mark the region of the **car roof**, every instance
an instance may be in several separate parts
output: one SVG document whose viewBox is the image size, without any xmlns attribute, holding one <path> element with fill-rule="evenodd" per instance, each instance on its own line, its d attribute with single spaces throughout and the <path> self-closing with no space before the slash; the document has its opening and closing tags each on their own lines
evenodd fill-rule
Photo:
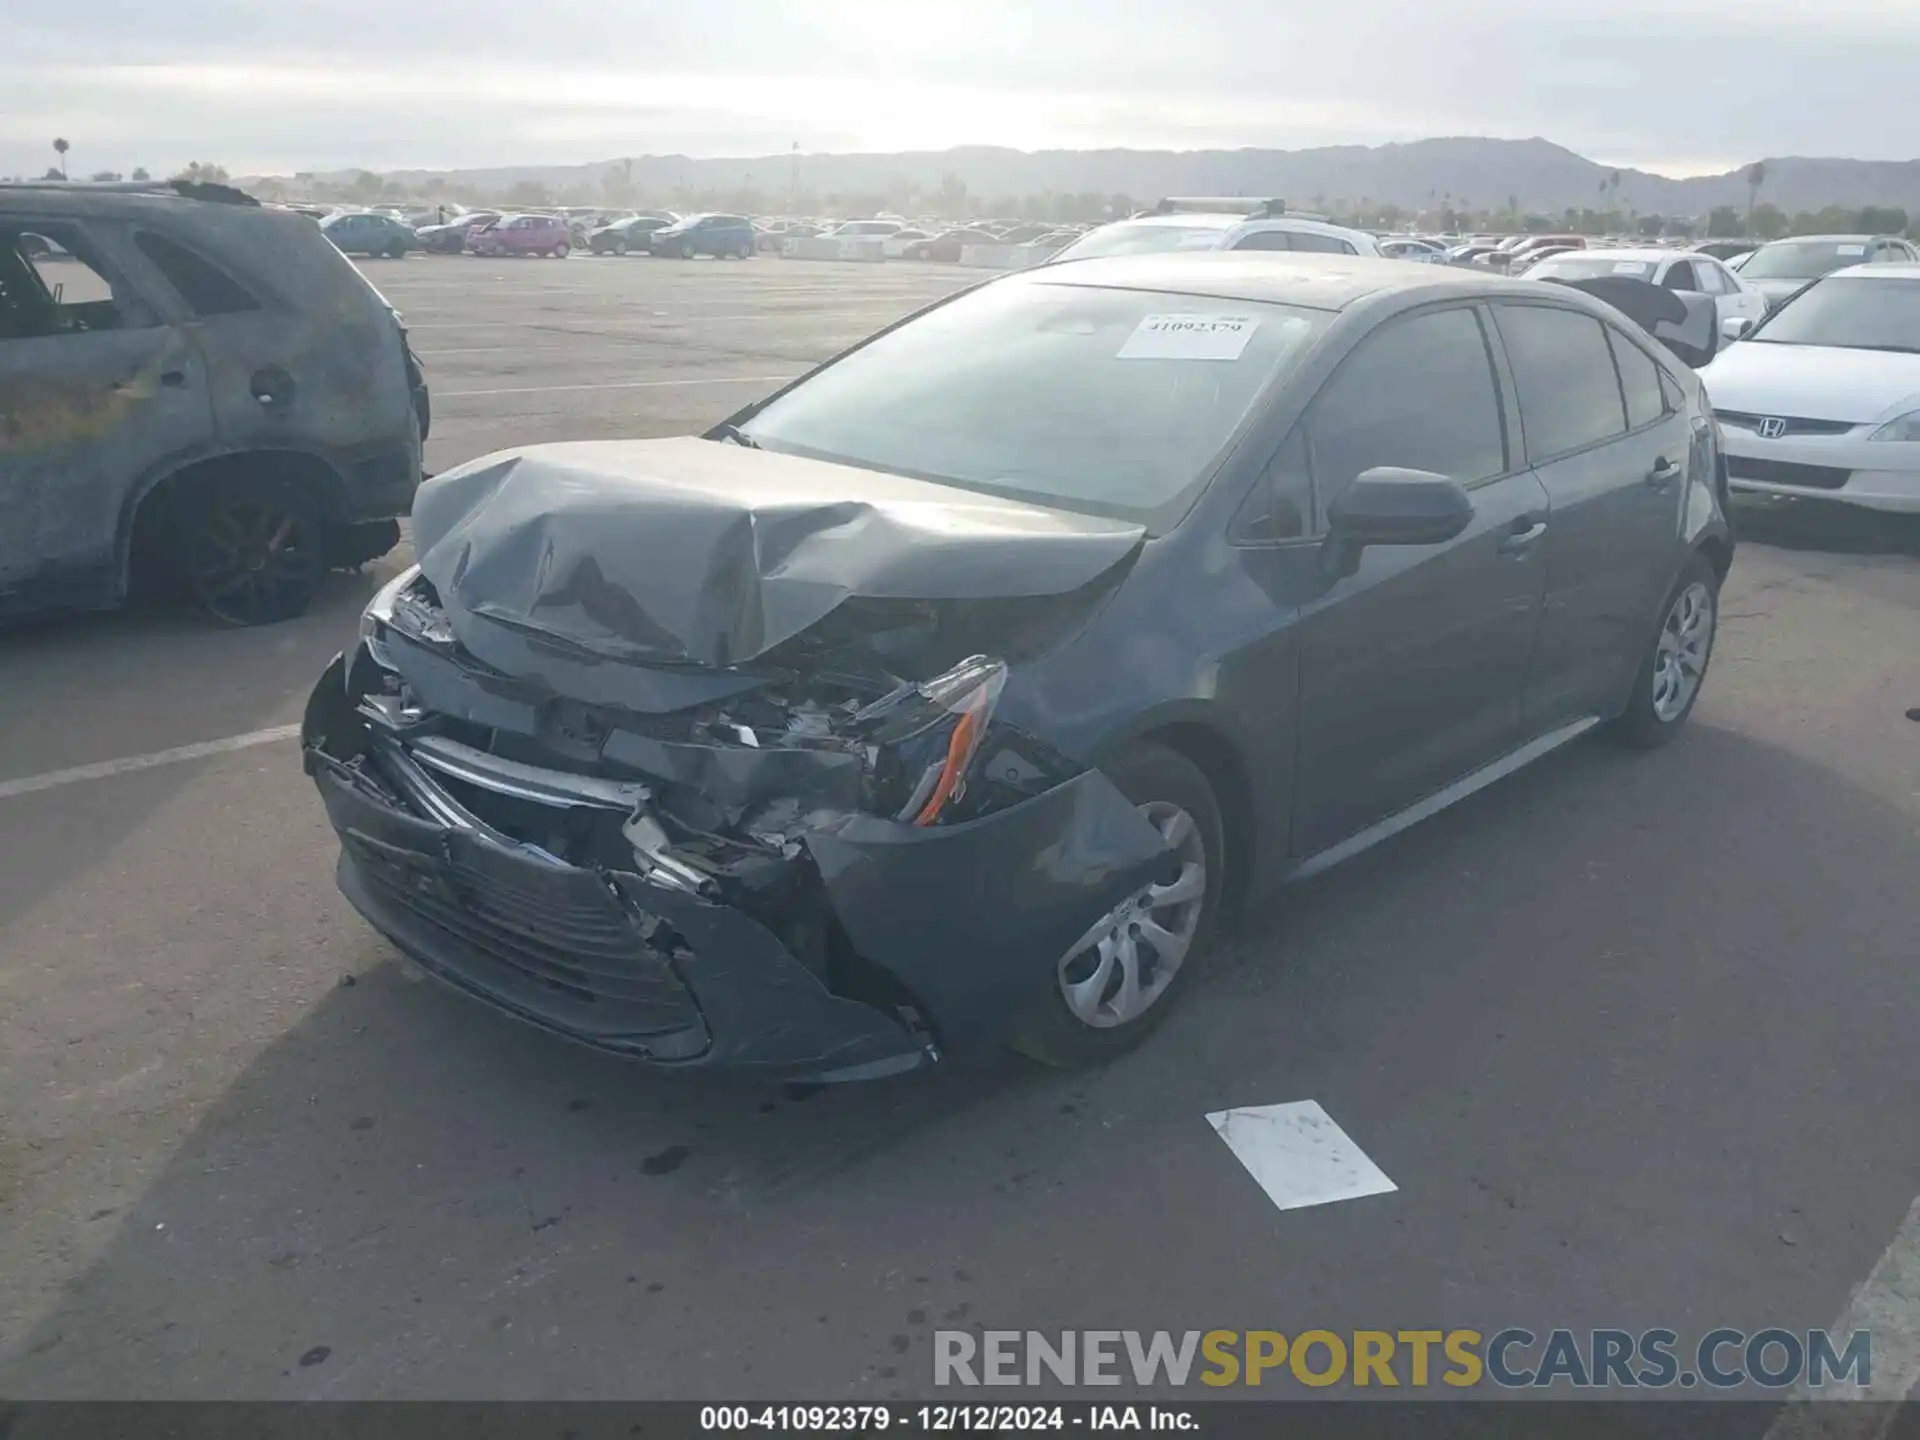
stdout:
<svg viewBox="0 0 1920 1440">
<path fill-rule="evenodd" d="M 1694 258 L 1699 252 L 1685 251 L 1652 247 L 1620 247 L 1616 248 L 1585 248 L 1570 253 L 1582 260 L 1639 261 L 1655 264 L 1663 263 L 1681 258 Z M 1714 258 L 1708 255 L 1699 258 Z M 1556 260 L 1561 256 L 1550 257 Z"/>
<path fill-rule="evenodd" d="M 1030 283 L 1158 291 L 1223 299 L 1276 303 L 1335 312 L 1385 292 L 1420 292 L 1436 299 L 1453 296 L 1496 295 L 1538 298 L 1542 287 L 1536 282 L 1448 267 L 1415 265 L 1374 257 L 1294 252 L 1208 250 L 1092 258 L 1016 272 L 1013 277 Z"/>
<path fill-rule="evenodd" d="M 1813 234 L 1789 236 L 1766 242 L 1755 248 L 1763 248 L 1768 245 L 1809 242 L 1829 243 L 1833 242 L 1850 243 L 1864 243 L 1884 239 L 1897 239 L 1897 236 L 1860 233 L 1836 234 Z"/>
<path fill-rule="evenodd" d="M 1246 233 L 1281 230 L 1324 234 L 1342 237 L 1363 235 L 1372 240 L 1371 233 L 1327 222 L 1292 216 L 1262 216 L 1231 212 L 1177 211 L 1172 213 L 1141 215 L 1110 223 L 1117 224 L 1194 229 L 1207 228 L 1231 229 Z"/>
<path fill-rule="evenodd" d="M 1920 263 L 1910 262 L 1881 262 L 1844 267 L 1829 273 L 1824 279 L 1844 278 L 1920 280 Z"/>
<path fill-rule="evenodd" d="M 209 210 L 230 213 L 263 209 L 258 203 L 234 190 L 235 200 L 193 198 L 160 186 L 149 189 L 130 189 L 80 182 L 0 182 L 0 214 L 24 211 L 46 214 L 56 212 L 78 218 L 103 218 L 203 214 Z"/>
</svg>

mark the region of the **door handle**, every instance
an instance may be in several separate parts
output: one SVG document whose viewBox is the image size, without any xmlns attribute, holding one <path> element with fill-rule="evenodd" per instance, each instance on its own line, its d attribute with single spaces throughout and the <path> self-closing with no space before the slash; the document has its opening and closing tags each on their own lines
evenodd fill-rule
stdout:
<svg viewBox="0 0 1920 1440">
<path fill-rule="evenodd" d="M 1680 467 L 1663 456 L 1657 459 L 1654 465 L 1645 478 L 1645 483 L 1656 489 L 1663 489 L 1680 475 Z"/>
<path fill-rule="evenodd" d="M 1514 521 L 1507 532 L 1500 539 L 1497 547 L 1500 553 L 1509 554 L 1523 551 L 1544 535 L 1548 528 L 1546 520 L 1533 515 L 1523 515 Z"/>
</svg>

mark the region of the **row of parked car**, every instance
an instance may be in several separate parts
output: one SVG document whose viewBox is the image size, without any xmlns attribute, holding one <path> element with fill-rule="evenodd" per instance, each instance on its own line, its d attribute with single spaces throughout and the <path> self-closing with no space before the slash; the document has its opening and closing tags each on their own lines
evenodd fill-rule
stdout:
<svg viewBox="0 0 1920 1440">
<path fill-rule="evenodd" d="M 963 247 L 979 245 L 1024 246 L 1045 257 L 1078 241 L 1091 227 L 1005 220 L 975 222 L 958 226 L 885 217 L 838 221 L 791 218 L 755 218 L 729 213 L 678 214 L 664 210 L 594 210 L 578 208 L 535 211 L 471 210 L 448 215 L 442 207 L 429 211 L 369 210 L 331 212 L 308 208 L 330 240 L 346 254 L 395 259 L 408 253 L 565 256 L 575 251 L 606 256 L 646 255 L 746 257 L 758 252 L 781 252 L 791 240 L 825 237 L 879 241 L 888 259 L 958 262 Z"/>
</svg>

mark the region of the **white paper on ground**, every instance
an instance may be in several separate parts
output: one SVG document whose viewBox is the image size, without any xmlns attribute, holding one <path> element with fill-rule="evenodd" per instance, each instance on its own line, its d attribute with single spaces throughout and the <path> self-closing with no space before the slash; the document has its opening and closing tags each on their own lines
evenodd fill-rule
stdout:
<svg viewBox="0 0 1920 1440">
<path fill-rule="evenodd" d="M 1208 1121 L 1277 1207 L 1286 1210 L 1397 1191 L 1397 1187 L 1339 1127 L 1315 1101 L 1231 1109 L 1207 1114 Z"/>
<path fill-rule="evenodd" d="M 1120 359 L 1238 360 L 1260 323 L 1254 315 L 1182 314 L 1154 314 L 1145 316 L 1116 355 Z"/>
</svg>

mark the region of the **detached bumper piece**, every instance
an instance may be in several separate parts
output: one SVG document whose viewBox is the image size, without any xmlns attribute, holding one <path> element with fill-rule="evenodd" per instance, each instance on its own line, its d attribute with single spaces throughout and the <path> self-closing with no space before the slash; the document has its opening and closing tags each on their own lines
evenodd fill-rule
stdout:
<svg viewBox="0 0 1920 1440">
<path fill-rule="evenodd" d="M 997 1039 L 1015 1007 L 1052 980 L 1054 963 L 1093 918 L 1156 877 L 1170 861 L 1159 836 L 1098 773 L 1084 773 L 1016 806 L 959 825 L 926 827 L 846 813 L 794 837 L 721 887 L 670 844 L 649 782 L 575 773 L 489 753 L 443 734 L 387 696 L 351 693 L 345 659 L 337 656 L 308 700 L 303 757 L 342 843 L 337 882 L 363 916 L 431 975 L 510 1014 L 580 1043 L 660 1065 L 741 1068 L 782 1077 L 833 1081 L 877 1078 L 933 1063 L 945 1048 L 979 1048 Z"/>
</svg>

